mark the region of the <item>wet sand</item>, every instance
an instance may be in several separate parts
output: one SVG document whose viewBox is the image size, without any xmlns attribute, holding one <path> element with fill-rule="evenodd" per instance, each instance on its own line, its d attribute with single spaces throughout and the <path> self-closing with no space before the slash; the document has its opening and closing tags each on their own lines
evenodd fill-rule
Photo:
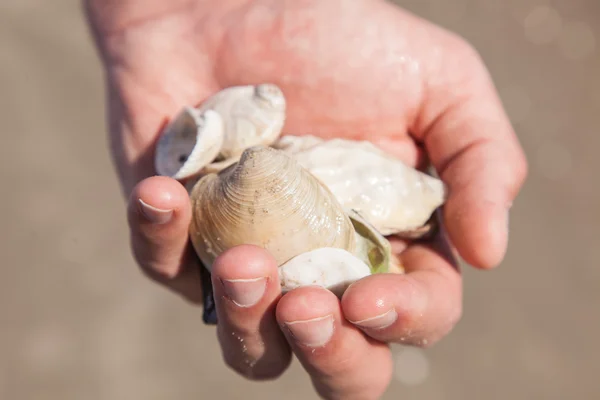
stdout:
<svg viewBox="0 0 600 400">
<path fill-rule="evenodd" d="M 296 362 L 278 382 L 250 383 L 228 370 L 221 360 L 213 328 L 202 325 L 200 311 L 145 279 L 137 270 L 129 253 L 124 206 L 108 153 L 105 133 L 102 73 L 77 1 L 3 0 L 0 4 L 0 118 L 4 130 L 0 173 L 4 184 L 0 201 L 4 217 L 0 247 L 3 271 L 0 286 L 0 399 L 14 400 L 129 399 L 316 399 L 306 375 Z M 596 375 L 600 366 L 598 305 L 600 301 L 600 247 L 598 243 L 600 146 L 600 3 L 596 0 L 556 0 L 551 8 L 541 8 L 548 0 L 405 0 L 402 6 L 460 33 L 479 49 L 495 80 L 529 158 L 531 176 L 512 210 L 510 248 L 503 265 L 493 272 L 480 272 L 465 266 L 464 318 L 449 337 L 428 351 L 395 347 L 396 377 L 384 399 L 557 399 L 592 399 L 600 397 L 600 382 Z"/>
</svg>

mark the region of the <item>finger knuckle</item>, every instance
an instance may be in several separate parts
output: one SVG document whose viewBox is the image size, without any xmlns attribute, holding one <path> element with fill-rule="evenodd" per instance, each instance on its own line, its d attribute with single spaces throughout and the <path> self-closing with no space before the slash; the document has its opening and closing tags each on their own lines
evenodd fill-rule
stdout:
<svg viewBox="0 0 600 400">
<path fill-rule="evenodd" d="M 454 68 L 452 74 L 454 78 L 451 83 L 469 93 L 487 86 L 491 83 L 491 78 L 487 67 L 478 49 L 473 44 L 462 37 L 457 35 L 452 35 L 450 41 L 449 48 L 453 48 L 451 52 L 447 57 L 447 64 L 461 68 Z"/>
<path fill-rule="evenodd" d="M 469 41 L 459 35 L 455 35 L 452 40 L 454 41 L 455 54 L 459 59 L 478 70 L 483 71 L 487 71 L 485 64 L 481 55 L 478 49 Z"/>
<path fill-rule="evenodd" d="M 458 49 L 462 52 L 462 54 L 466 59 L 476 63 L 481 66 L 483 65 L 482 58 L 478 50 L 472 43 L 461 37 L 457 37 L 456 41 Z"/>
</svg>

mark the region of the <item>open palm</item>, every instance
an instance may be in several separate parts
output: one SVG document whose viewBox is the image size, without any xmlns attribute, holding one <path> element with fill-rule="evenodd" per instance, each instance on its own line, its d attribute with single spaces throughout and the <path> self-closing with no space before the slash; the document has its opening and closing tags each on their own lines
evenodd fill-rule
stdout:
<svg viewBox="0 0 600 400">
<path fill-rule="evenodd" d="M 124 191 L 130 197 L 129 216 L 134 257 L 149 276 L 195 301 L 200 298 L 200 285 L 186 233 L 191 215 L 187 193 L 179 183 L 165 177 L 154 177 L 153 154 L 159 131 L 184 105 L 196 104 L 221 89 L 229 86 L 270 82 L 281 86 L 289 105 L 284 133 L 369 140 L 408 163 L 424 169 L 430 162 L 449 187 L 449 197 L 443 211 L 443 230 L 432 241 L 407 244 L 393 241 L 408 274 L 370 276 L 349 287 L 341 302 L 329 292 L 318 288 L 301 288 L 281 297 L 274 260 L 262 249 L 242 245 L 223 254 L 214 265 L 212 279 L 219 318 L 218 333 L 226 363 L 245 376 L 258 379 L 276 377 L 286 369 L 293 351 L 311 376 L 318 392 L 326 398 L 377 398 L 388 385 L 392 370 L 388 342 L 427 346 L 445 336 L 458 320 L 461 312 L 461 282 L 452 247 L 469 263 L 480 268 L 492 268 L 501 262 L 507 245 L 509 209 L 526 176 L 526 162 L 488 75 L 476 52 L 459 38 L 382 0 L 279 1 L 275 0 L 184 1 L 127 9 L 120 13 L 91 0 L 89 10 L 108 76 L 112 148 Z"/>
</svg>

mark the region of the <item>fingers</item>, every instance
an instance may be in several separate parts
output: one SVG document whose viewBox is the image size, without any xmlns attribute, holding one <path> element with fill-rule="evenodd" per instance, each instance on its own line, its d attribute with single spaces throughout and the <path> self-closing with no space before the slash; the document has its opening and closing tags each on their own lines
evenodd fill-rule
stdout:
<svg viewBox="0 0 600 400">
<path fill-rule="evenodd" d="M 291 360 L 291 353 L 288 345 L 280 330 L 275 318 L 275 306 L 281 294 L 276 261 L 264 250 L 254 246 L 244 245 L 227 250 L 216 260 L 212 268 L 212 278 L 215 302 L 218 318 L 218 335 L 225 361 L 233 369 L 247 378 L 256 380 L 276 378 L 285 371 Z"/>
<path fill-rule="evenodd" d="M 309 374 L 316 389 L 324 399 L 378 399 L 386 389 L 391 379 L 392 363 L 390 351 L 387 345 L 371 340 L 344 319 L 338 298 L 329 291 L 316 287 L 305 287 L 296 289 L 282 297 L 277 307 L 277 319 L 296 355 Z"/>
<path fill-rule="evenodd" d="M 351 285 L 343 295 L 342 304 L 345 317 L 369 336 L 377 340 L 424 347 L 430 346 L 446 335 L 460 319 L 462 306 L 462 287 L 460 274 L 449 249 L 444 242 L 440 239 L 432 244 L 412 244 L 400 256 L 402 265 L 406 268 L 407 274 L 380 274 L 367 277 Z"/>
<path fill-rule="evenodd" d="M 502 261 L 507 247 L 509 210 L 526 177 L 527 165 L 524 155 L 486 69 L 477 56 L 467 45 L 461 44 L 454 47 L 448 46 L 453 51 L 445 64 L 448 70 L 436 71 L 435 84 L 430 84 L 428 100 L 423 106 L 421 117 L 415 128 L 415 134 L 425 145 L 432 163 L 449 188 L 449 197 L 444 207 L 445 221 L 450 238 L 462 257 L 470 264 L 483 268 L 493 268 Z"/>
<path fill-rule="evenodd" d="M 177 181 L 166 177 L 151 177 L 140 182 L 133 190 L 129 199 L 128 210 L 128 219 L 130 230 L 130 238 L 134 257 L 145 273 L 154 280 L 178 292 L 193 302 L 201 302 L 201 289 L 197 266 L 193 262 L 194 258 L 190 257 L 191 246 L 188 246 L 188 228 L 191 217 L 191 211 L 188 194 L 184 187 Z"/>
</svg>

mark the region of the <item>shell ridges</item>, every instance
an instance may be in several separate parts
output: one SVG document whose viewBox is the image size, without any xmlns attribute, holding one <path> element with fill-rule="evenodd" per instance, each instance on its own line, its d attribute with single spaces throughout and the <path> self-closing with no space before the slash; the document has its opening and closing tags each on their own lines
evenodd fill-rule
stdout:
<svg viewBox="0 0 600 400">
<path fill-rule="evenodd" d="M 283 152 L 265 146 L 254 146 L 244 151 L 239 162 L 215 174 L 206 175 L 196 183 L 191 193 L 194 215 L 190 229 L 190 238 L 203 263 L 209 268 L 216 257 L 228 248 L 243 244 L 253 244 L 267 249 L 280 264 L 303 252 L 322 247 L 335 247 L 353 251 L 355 246 L 354 229 L 350 220 L 331 192 L 292 158 Z"/>
</svg>

